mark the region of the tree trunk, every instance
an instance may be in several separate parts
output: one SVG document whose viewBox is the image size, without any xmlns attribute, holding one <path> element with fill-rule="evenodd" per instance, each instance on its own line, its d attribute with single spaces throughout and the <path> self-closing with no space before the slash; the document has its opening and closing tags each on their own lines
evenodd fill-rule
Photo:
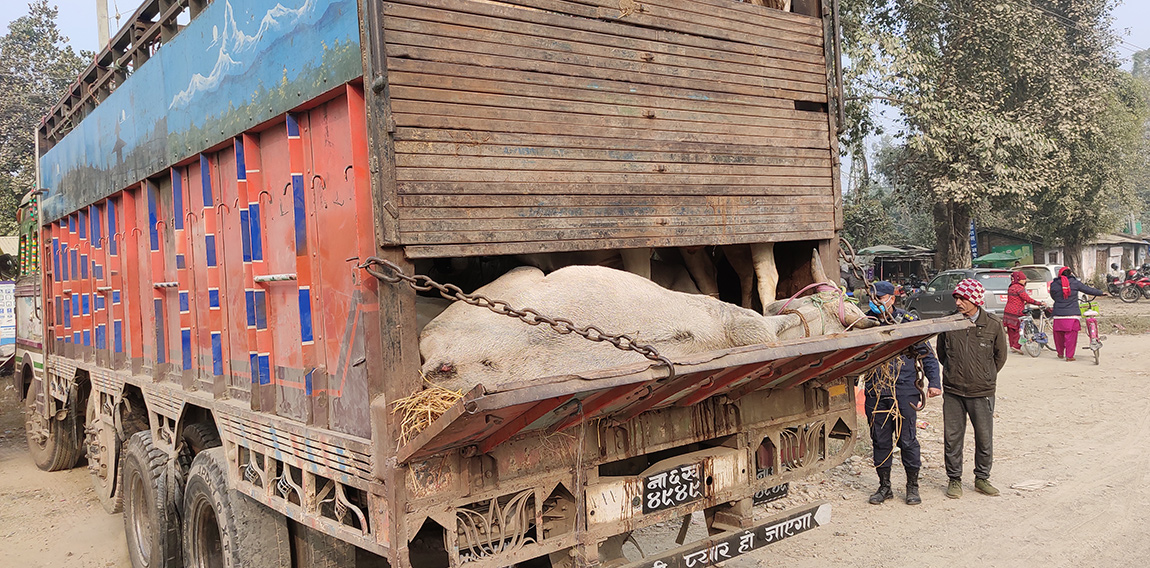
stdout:
<svg viewBox="0 0 1150 568">
<path fill-rule="evenodd" d="M 936 265 L 941 270 L 967 267 L 971 265 L 971 254 L 969 234 L 971 218 L 969 206 L 949 201 L 936 201 L 932 207 L 936 237 Z"/>
<path fill-rule="evenodd" d="M 1083 278 L 1082 261 L 1082 245 L 1077 243 L 1065 243 L 1063 247 L 1064 265 L 1070 268 L 1073 273 L 1081 279 Z"/>
</svg>

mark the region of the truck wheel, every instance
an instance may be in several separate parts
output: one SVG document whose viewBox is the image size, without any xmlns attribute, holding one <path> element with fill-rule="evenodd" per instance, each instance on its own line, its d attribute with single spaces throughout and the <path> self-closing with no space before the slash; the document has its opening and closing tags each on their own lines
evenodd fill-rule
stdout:
<svg viewBox="0 0 1150 568">
<path fill-rule="evenodd" d="M 119 482 L 122 465 L 120 461 L 120 443 L 114 427 L 103 420 L 99 419 L 98 401 L 100 396 L 98 392 L 92 391 L 88 397 L 85 416 L 86 453 L 94 491 L 100 499 L 101 504 L 108 513 L 114 514 L 122 511 L 122 489 Z"/>
<path fill-rule="evenodd" d="M 124 519 L 129 555 L 133 568 L 177 568 L 181 565 L 180 560 L 178 511 L 169 498 L 168 455 L 154 446 L 150 431 L 141 431 L 131 436 L 124 445 L 124 453 L 122 463 L 122 480 Z"/>
<path fill-rule="evenodd" d="M 184 519 L 182 536 L 185 565 L 189 568 L 232 568 L 250 567 L 290 568 L 290 543 L 286 518 L 246 496 L 229 488 L 226 470 L 227 465 L 223 447 L 202 450 L 194 459 L 188 474 L 183 503 Z"/>
<path fill-rule="evenodd" d="M 28 446 L 34 462 L 42 471 L 59 471 L 73 468 L 83 453 L 83 449 L 76 435 L 76 409 L 67 408 L 63 420 L 58 420 L 53 417 L 43 417 L 36 412 L 37 399 L 48 396 L 42 393 L 42 381 L 34 381 L 31 386 L 25 404 L 25 424 Z"/>
</svg>

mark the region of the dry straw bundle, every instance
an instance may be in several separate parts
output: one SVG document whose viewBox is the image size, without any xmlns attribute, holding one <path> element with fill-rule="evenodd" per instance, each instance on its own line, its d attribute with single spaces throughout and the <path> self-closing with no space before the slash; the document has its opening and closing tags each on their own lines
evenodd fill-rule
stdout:
<svg viewBox="0 0 1150 568">
<path fill-rule="evenodd" d="M 393 414 L 402 413 L 399 444 L 404 445 L 429 426 L 459 400 L 463 397 L 463 393 L 437 386 L 428 382 L 428 386 L 413 395 L 397 400 L 393 404 Z"/>
</svg>

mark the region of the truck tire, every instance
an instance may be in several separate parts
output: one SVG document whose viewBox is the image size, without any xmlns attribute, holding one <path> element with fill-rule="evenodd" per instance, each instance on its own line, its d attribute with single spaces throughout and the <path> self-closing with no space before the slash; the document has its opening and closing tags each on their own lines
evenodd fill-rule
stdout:
<svg viewBox="0 0 1150 568">
<path fill-rule="evenodd" d="M 170 498 L 168 467 L 169 458 L 167 454 L 154 446 L 150 431 L 141 431 L 132 435 L 124 445 L 122 477 L 124 519 L 129 555 L 133 568 L 177 568 L 181 565 L 177 508 Z"/>
<path fill-rule="evenodd" d="M 41 429 L 38 425 L 42 423 L 40 417 L 36 416 L 35 403 L 41 395 L 42 381 L 34 381 L 30 388 L 29 395 L 25 403 L 26 432 L 29 451 L 37 467 L 44 471 L 59 471 L 73 468 L 83 454 L 84 450 L 76 434 L 76 411 L 72 408 L 67 408 L 63 419 L 47 418 L 46 428 Z"/>
<path fill-rule="evenodd" d="M 184 519 L 182 533 L 185 566 L 189 568 L 256 568 L 291 568 L 290 551 L 291 547 L 286 518 L 243 494 L 230 489 L 226 471 L 227 465 L 223 447 L 202 450 L 194 459 L 188 473 L 183 502 Z"/>
</svg>

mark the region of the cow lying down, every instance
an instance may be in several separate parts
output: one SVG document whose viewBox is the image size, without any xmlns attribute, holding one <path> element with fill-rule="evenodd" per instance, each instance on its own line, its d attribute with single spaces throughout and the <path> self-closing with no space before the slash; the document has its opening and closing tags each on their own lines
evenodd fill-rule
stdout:
<svg viewBox="0 0 1150 568">
<path fill-rule="evenodd" d="M 670 291 L 642 277 L 624 271 L 598 266 L 569 266 L 546 275 L 535 267 L 518 267 L 476 291 L 480 295 L 505 301 L 516 308 L 530 307 L 549 317 L 570 319 L 577 327 L 593 325 L 611 334 L 628 334 L 640 343 L 650 344 L 671 361 L 691 354 L 821 334 L 843 331 L 846 327 L 865 327 L 870 324 L 854 304 L 840 302 L 834 292 L 797 298 L 783 309 L 784 300 L 768 306 L 769 317 L 708 296 Z M 561 335 L 546 325 L 530 326 L 514 318 L 456 301 L 426 325 L 419 337 L 424 376 L 435 385 L 463 392 L 481 383 L 490 393 L 509 383 L 571 373 L 579 373 L 645 361 L 641 354 L 620 350 L 605 342 L 593 342 L 574 334 Z"/>
</svg>

